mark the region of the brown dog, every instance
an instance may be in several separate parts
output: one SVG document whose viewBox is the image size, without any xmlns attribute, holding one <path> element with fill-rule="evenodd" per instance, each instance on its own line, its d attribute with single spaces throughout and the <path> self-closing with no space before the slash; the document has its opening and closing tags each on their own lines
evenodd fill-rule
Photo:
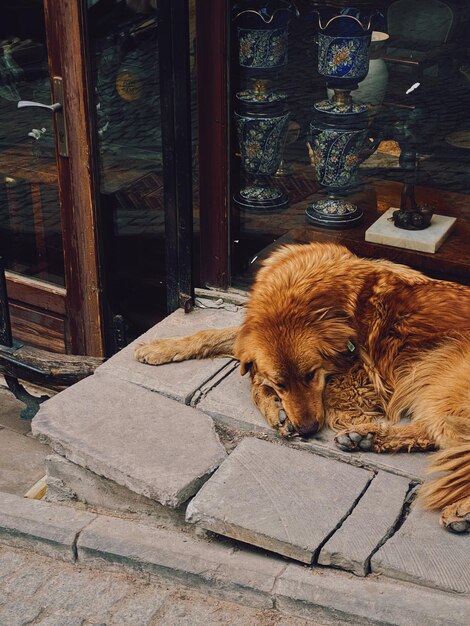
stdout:
<svg viewBox="0 0 470 626">
<path fill-rule="evenodd" d="M 369 449 L 378 453 L 443 448 L 434 459 L 433 470 L 445 474 L 427 483 L 420 491 L 428 508 L 443 508 L 441 518 L 443 525 L 455 532 L 468 532 L 470 528 L 470 288 L 452 283 L 433 280 L 409 268 L 382 260 L 367 260 L 356 257 L 344 247 L 332 244 L 283 246 L 264 262 L 253 287 L 244 322 L 240 327 L 202 331 L 189 337 L 154 341 L 136 349 L 136 359 L 151 364 L 218 356 L 233 356 L 240 361 L 242 374 L 251 372 L 253 399 L 269 423 L 286 437 L 296 432 L 304 436 L 315 434 L 327 421 L 330 426 L 348 425 L 338 417 L 338 403 L 332 396 L 332 390 L 344 391 L 345 384 L 361 385 L 370 400 L 370 391 L 363 381 L 366 371 L 377 395 L 369 402 L 359 395 L 361 407 L 371 416 L 356 420 L 336 436 L 336 443 L 343 450 Z M 374 419 L 373 401 L 379 401 L 386 419 L 379 422 Z M 412 417 L 407 424 L 398 423 L 403 416 Z M 325 395 L 328 377 L 332 380 Z"/>
</svg>

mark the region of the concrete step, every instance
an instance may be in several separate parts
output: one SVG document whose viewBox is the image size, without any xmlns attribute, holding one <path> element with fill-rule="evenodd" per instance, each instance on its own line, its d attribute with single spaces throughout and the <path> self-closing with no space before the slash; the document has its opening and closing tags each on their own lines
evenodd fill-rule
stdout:
<svg viewBox="0 0 470 626">
<path fill-rule="evenodd" d="M 171 507 L 178 507 L 195 493 L 224 459 L 227 455 L 219 440 L 210 417 L 173 400 L 113 376 L 103 375 L 89 377 L 44 403 L 33 421 L 32 433 L 41 440 L 49 444 L 54 451 L 76 464 L 126 487 L 136 493 Z"/>
</svg>

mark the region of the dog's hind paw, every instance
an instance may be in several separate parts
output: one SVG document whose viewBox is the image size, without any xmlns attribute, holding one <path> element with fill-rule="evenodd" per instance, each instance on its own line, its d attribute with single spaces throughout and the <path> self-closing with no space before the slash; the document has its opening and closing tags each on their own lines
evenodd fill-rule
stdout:
<svg viewBox="0 0 470 626">
<path fill-rule="evenodd" d="M 373 448 L 374 438 L 373 433 L 361 434 L 354 431 L 343 431 L 335 436 L 335 442 L 338 448 L 344 451 L 350 452 L 357 451 L 369 451 Z"/>
<path fill-rule="evenodd" d="M 470 532 L 470 510 L 468 500 L 467 501 L 467 506 L 458 503 L 445 507 L 441 514 L 441 525 L 447 530 L 451 532 L 461 534 Z"/>
</svg>

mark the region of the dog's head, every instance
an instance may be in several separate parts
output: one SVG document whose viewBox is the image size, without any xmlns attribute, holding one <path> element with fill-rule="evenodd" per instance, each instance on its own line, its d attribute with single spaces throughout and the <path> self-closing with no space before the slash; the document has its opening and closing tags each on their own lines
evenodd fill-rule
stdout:
<svg viewBox="0 0 470 626">
<path fill-rule="evenodd" d="M 289 317 L 263 316 L 258 320 L 252 315 L 242 327 L 235 346 L 235 353 L 240 362 L 242 375 L 250 371 L 257 381 L 273 389 L 280 399 L 290 421 L 297 432 L 304 436 L 313 435 L 321 429 L 325 422 L 324 392 L 328 376 L 333 373 L 343 371 L 349 366 L 356 350 L 355 334 L 348 316 L 342 312 L 325 308 L 301 317 L 293 315 Z"/>
</svg>

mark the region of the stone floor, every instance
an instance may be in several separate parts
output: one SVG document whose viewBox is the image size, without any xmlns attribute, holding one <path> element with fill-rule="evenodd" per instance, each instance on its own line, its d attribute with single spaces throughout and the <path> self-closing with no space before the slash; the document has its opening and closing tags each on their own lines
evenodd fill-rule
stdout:
<svg viewBox="0 0 470 626">
<path fill-rule="evenodd" d="M 20 419 L 18 414 L 25 406 L 15 398 L 6 386 L 4 379 L 0 375 L 0 491 L 11 493 L 22 496 L 45 475 L 45 459 L 51 451 L 49 447 L 39 442 L 31 436 L 31 426 L 30 422 Z"/>
<path fill-rule="evenodd" d="M 192 578 L 208 577 L 215 588 L 242 578 L 247 598 L 254 589 L 269 595 L 275 604 L 288 595 L 296 606 L 321 606 L 340 621 L 351 611 L 351 623 L 409 624 L 414 623 L 464 623 L 470 609 L 470 535 L 452 535 L 439 528 L 437 513 L 422 512 L 414 495 L 424 477 L 427 454 L 380 455 L 369 453 L 351 454 L 337 450 L 327 430 L 309 441 L 281 440 L 252 405 L 248 380 L 239 376 L 237 364 L 227 359 L 174 363 L 154 368 L 134 361 L 132 344 L 102 365 L 94 375 L 46 402 L 32 423 L 32 434 L 54 452 L 46 459 L 49 502 L 99 515 L 78 532 L 75 549 L 79 558 L 91 558 L 141 568 L 187 569 Z M 196 308 L 189 316 L 178 310 L 139 340 L 155 336 L 183 335 L 202 328 L 237 324 L 243 313 L 238 305 L 218 303 L 216 308 Z M 233 549 L 240 559 L 256 559 L 256 577 L 250 567 L 233 564 Z M 16 504 L 10 517 L 24 530 Z M 171 557 L 157 546 L 176 545 Z M 263 584 L 258 589 L 260 571 Z"/>
</svg>

